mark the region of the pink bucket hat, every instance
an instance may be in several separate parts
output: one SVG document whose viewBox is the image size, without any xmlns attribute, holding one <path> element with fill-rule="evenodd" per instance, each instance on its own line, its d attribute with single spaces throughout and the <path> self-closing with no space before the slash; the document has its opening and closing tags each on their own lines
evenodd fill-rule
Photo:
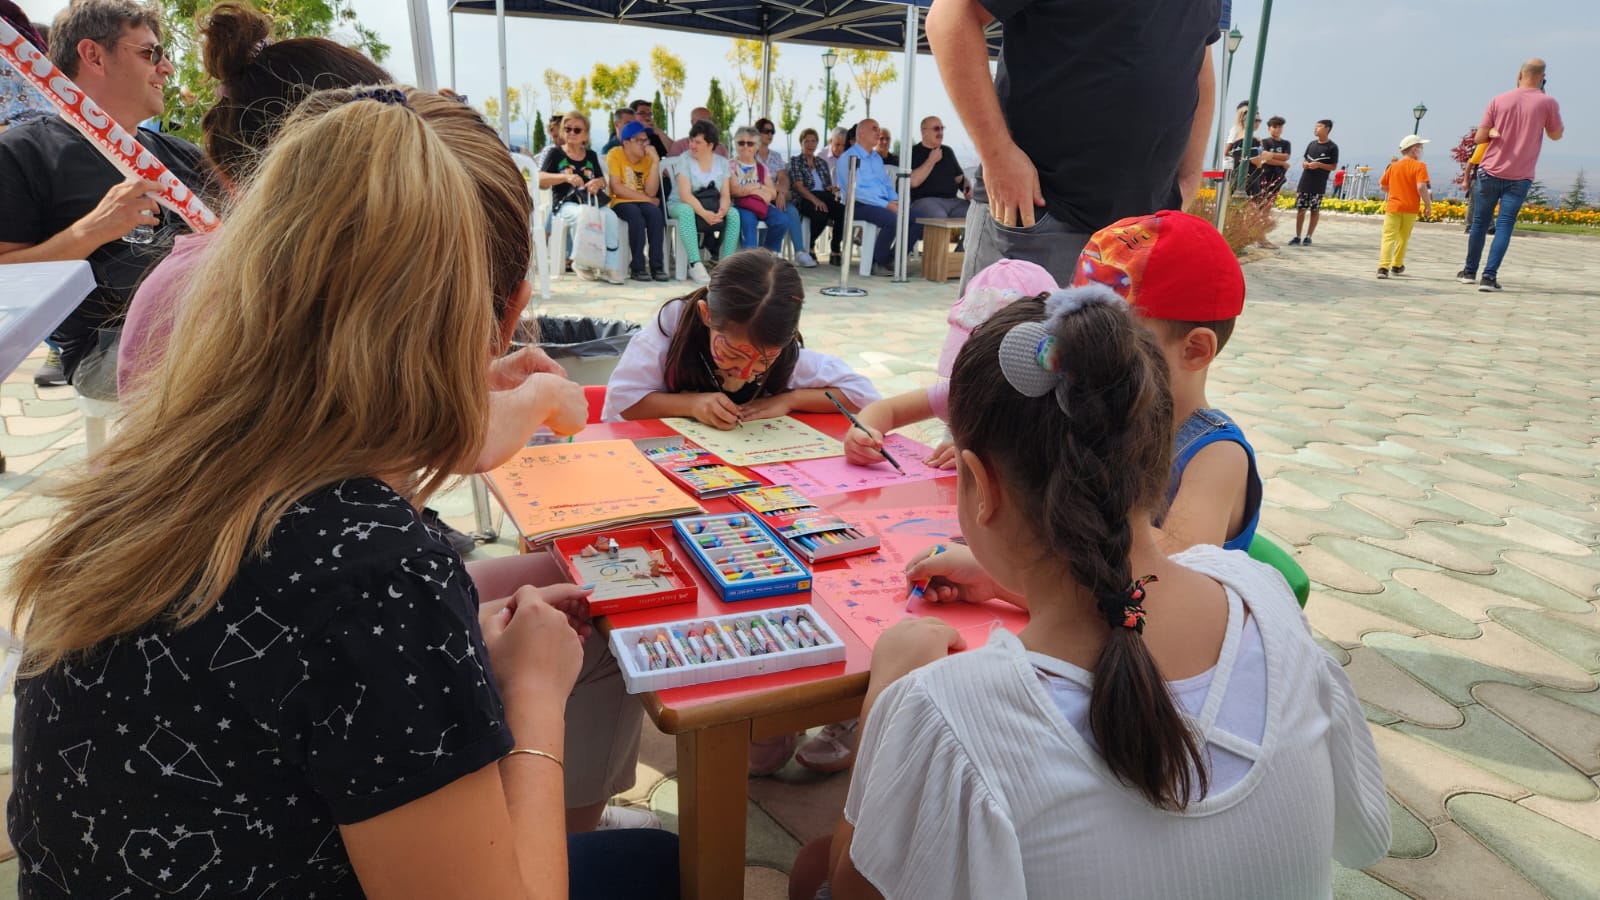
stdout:
<svg viewBox="0 0 1600 900">
<path fill-rule="evenodd" d="M 1043 267 L 1023 260 L 1001 259 L 976 273 L 968 283 L 965 294 L 952 306 L 947 318 L 950 328 L 938 364 L 938 375 L 947 378 L 952 374 L 954 360 L 973 330 L 1002 308 L 1019 299 L 1058 290 L 1059 286 Z"/>
</svg>

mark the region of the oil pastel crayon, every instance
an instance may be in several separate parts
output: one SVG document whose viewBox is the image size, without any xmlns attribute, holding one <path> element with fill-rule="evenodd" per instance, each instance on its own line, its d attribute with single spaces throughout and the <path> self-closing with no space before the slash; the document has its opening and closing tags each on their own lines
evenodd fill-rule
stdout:
<svg viewBox="0 0 1600 900">
<path fill-rule="evenodd" d="M 655 655 L 646 637 L 641 636 L 636 644 L 640 660 L 641 669 L 654 670 L 661 668 L 661 662 Z"/>
<path fill-rule="evenodd" d="M 804 613 L 797 614 L 797 624 L 801 632 L 810 639 L 812 646 L 819 646 L 825 641 L 825 637 L 815 628 Z"/>
<path fill-rule="evenodd" d="M 706 645 L 699 635 L 691 628 L 688 633 L 687 640 L 694 653 L 699 657 L 702 662 L 714 660 L 716 654 L 708 652 Z"/>
<path fill-rule="evenodd" d="M 702 661 L 700 654 L 694 652 L 685 640 L 681 632 L 674 630 L 672 634 L 673 643 L 688 663 L 696 664 Z"/>
<path fill-rule="evenodd" d="M 654 642 L 657 650 L 664 662 L 666 668 L 681 667 L 684 663 L 671 648 L 666 635 L 664 631 L 658 631 Z"/>
<path fill-rule="evenodd" d="M 754 635 L 754 634 L 744 623 L 736 621 L 736 629 L 741 638 L 750 649 L 751 655 L 760 655 L 768 652 Z"/>
<path fill-rule="evenodd" d="M 725 624 L 721 626 L 728 643 L 732 648 L 737 656 L 749 656 L 750 654 L 748 643 L 741 644 L 741 639 L 735 632 L 732 627 Z"/>
<path fill-rule="evenodd" d="M 711 648 L 715 659 L 721 660 L 735 658 L 735 654 L 731 650 L 722 640 L 720 636 L 714 628 L 708 625 L 703 629 L 703 637 L 707 646 Z"/>
<path fill-rule="evenodd" d="M 804 647 L 809 645 L 801 636 L 796 626 L 788 615 L 784 615 L 781 620 L 781 624 L 783 629 L 792 639 L 796 647 Z"/>
<path fill-rule="evenodd" d="M 765 652 L 770 653 L 782 652 L 781 646 L 773 640 L 767 630 L 763 627 L 760 619 L 753 618 L 750 622 L 751 631 L 761 642 Z"/>
</svg>

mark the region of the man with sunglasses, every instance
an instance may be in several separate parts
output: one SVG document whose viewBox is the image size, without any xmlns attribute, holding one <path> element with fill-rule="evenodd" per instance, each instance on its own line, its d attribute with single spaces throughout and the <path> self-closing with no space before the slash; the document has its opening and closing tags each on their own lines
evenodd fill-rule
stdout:
<svg viewBox="0 0 1600 900">
<path fill-rule="evenodd" d="M 122 319 L 133 293 L 146 272 L 170 252 L 174 232 L 183 225 L 177 216 L 160 208 L 154 199 L 161 187 L 153 182 L 127 179 L 64 120 L 55 116 L 15 127 L 0 135 L 0 197 L 4 197 L 4 214 L 0 216 L 0 264 L 87 259 L 98 286 L 60 325 L 51 338 L 59 348 L 65 378 L 87 398 L 116 399 L 115 363 Z M 161 23 L 156 8 L 127 0 L 76 0 L 58 16 L 52 28 L 51 61 L 186 185 L 198 191 L 207 186 L 202 152 L 190 143 L 139 127 L 139 123 L 163 113 L 163 86 L 175 70 L 161 42 Z"/>
<path fill-rule="evenodd" d="M 955 154 L 943 145 L 945 129 L 941 120 L 935 116 L 927 116 L 921 122 L 921 141 L 911 147 L 911 213 L 913 218 L 948 218 L 965 217 L 969 209 L 972 189 Z"/>
<path fill-rule="evenodd" d="M 668 151 L 668 145 L 663 135 L 655 125 L 653 117 L 653 105 L 651 101 L 642 99 L 636 99 L 628 106 L 634 112 L 635 120 L 644 126 L 647 139 L 650 144 L 656 151 L 659 157 L 666 158 Z"/>
</svg>

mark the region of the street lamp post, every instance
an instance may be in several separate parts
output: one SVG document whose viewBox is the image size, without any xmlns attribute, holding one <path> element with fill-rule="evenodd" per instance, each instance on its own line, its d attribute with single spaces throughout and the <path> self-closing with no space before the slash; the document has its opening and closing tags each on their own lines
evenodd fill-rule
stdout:
<svg viewBox="0 0 1600 900">
<path fill-rule="evenodd" d="M 1413 136 L 1418 135 L 1420 128 L 1420 122 L 1427 112 L 1427 108 L 1424 103 L 1420 103 L 1412 110 L 1414 117 L 1414 127 Z"/>
<path fill-rule="evenodd" d="M 838 55 L 833 48 L 829 48 L 822 55 L 822 59 L 825 70 L 825 120 L 824 135 L 831 133 L 832 126 L 831 117 L 832 113 L 831 72 L 838 59 Z"/>
<path fill-rule="evenodd" d="M 1243 34 L 1235 27 L 1225 35 L 1226 58 L 1218 103 L 1217 133 L 1212 162 L 1213 170 L 1220 168 L 1226 128 L 1226 107 L 1233 57 L 1242 42 Z"/>
</svg>

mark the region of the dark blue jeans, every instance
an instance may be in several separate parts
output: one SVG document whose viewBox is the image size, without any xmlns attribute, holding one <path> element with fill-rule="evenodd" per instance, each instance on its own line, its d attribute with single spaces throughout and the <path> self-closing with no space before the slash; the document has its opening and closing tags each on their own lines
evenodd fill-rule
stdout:
<svg viewBox="0 0 1600 900">
<path fill-rule="evenodd" d="M 1496 177 L 1480 171 L 1475 182 L 1473 218 L 1469 232 L 1467 254 L 1464 269 L 1468 274 L 1476 274 L 1491 220 L 1498 203 L 1498 216 L 1494 218 L 1495 234 L 1482 275 L 1497 279 L 1498 270 L 1508 248 L 1518 213 L 1525 201 L 1531 186 L 1531 179 L 1511 180 Z"/>
<path fill-rule="evenodd" d="M 625 829 L 568 835 L 569 875 L 569 899 L 574 900 L 612 900 L 619 897 L 628 900 L 675 900 L 679 897 L 678 838 L 669 832 L 651 829 Z"/>
<path fill-rule="evenodd" d="M 634 273 L 645 272 L 647 267 L 652 272 L 664 271 L 663 243 L 664 237 L 664 215 L 660 207 L 650 203 L 626 202 L 612 206 L 619 219 L 627 224 L 631 258 L 630 267 Z M 645 254 L 648 244 L 648 262 Z"/>
</svg>

